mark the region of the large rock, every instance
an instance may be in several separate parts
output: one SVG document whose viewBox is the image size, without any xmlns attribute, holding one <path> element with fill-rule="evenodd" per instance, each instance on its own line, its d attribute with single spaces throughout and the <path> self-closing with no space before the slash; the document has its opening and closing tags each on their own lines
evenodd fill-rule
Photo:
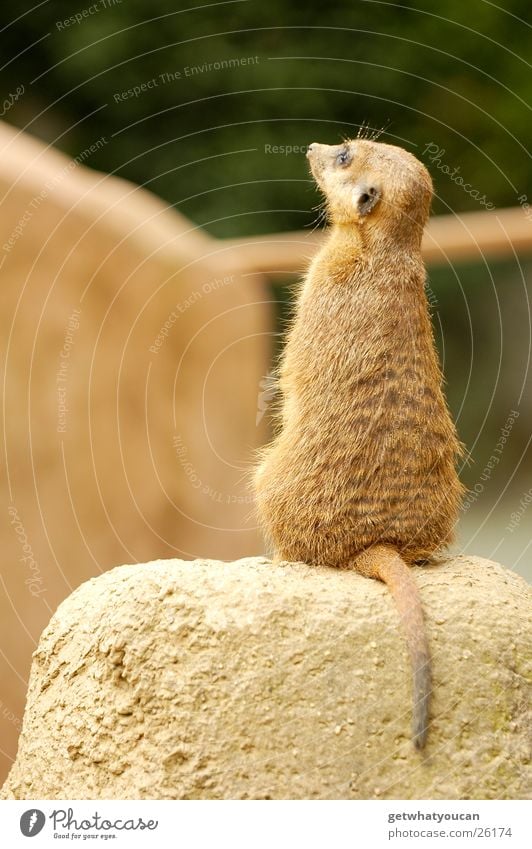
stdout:
<svg viewBox="0 0 532 849">
<path fill-rule="evenodd" d="M 530 791 L 528 736 L 530 727 L 530 591 L 524 580 L 496 564 L 479 558 L 459 557 L 445 564 L 415 569 L 426 611 L 434 664 L 433 720 L 425 754 L 416 753 L 410 739 L 410 669 L 394 606 L 385 586 L 356 574 L 295 564 L 272 565 L 264 559 L 250 558 L 234 562 L 172 560 L 120 567 L 84 584 L 61 605 L 42 636 L 34 661 L 18 755 L 2 793 L 2 798 L 32 799 L 75 798 L 243 799 L 250 798 L 525 798 Z"/>
</svg>

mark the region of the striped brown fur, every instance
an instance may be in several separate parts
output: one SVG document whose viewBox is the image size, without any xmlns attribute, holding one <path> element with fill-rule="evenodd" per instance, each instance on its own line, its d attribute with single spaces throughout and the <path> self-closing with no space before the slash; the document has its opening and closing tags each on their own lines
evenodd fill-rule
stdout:
<svg viewBox="0 0 532 849">
<path fill-rule="evenodd" d="M 429 558 L 452 541 L 462 490 L 455 467 L 462 450 L 447 408 L 424 287 L 425 272 L 420 249 L 423 229 L 428 217 L 433 187 L 427 170 L 413 155 L 398 147 L 357 138 L 338 146 L 312 145 L 309 149 L 310 168 L 325 198 L 331 226 L 325 244 L 312 263 L 300 291 L 279 370 L 281 401 L 279 433 L 264 451 L 255 478 L 258 513 L 277 558 L 352 569 L 386 582 L 394 597 L 402 620 L 412 662 L 414 681 L 413 742 L 421 748 L 427 735 L 430 688 L 430 662 L 419 593 L 408 565 Z"/>
</svg>

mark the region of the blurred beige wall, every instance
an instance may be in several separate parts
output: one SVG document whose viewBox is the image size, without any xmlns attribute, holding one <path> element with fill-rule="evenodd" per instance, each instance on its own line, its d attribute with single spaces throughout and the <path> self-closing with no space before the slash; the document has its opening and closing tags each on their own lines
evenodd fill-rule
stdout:
<svg viewBox="0 0 532 849">
<path fill-rule="evenodd" d="M 83 581 L 116 564 L 171 556 L 232 558 L 259 553 L 262 547 L 252 519 L 247 472 L 254 450 L 264 439 L 264 423 L 257 414 L 262 379 L 269 369 L 272 320 L 268 287 L 260 274 L 240 275 L 236 253 L 194 229 L 192 224 L 144 190 L 123 181 L 90 170 L 7 125 L 0 125 L 0 243 L 3 401 L 2 556 L 0 604 L 0 778 L 14 757 L 32 651 L 40 634 L 59 602 Z"/>
</svg>

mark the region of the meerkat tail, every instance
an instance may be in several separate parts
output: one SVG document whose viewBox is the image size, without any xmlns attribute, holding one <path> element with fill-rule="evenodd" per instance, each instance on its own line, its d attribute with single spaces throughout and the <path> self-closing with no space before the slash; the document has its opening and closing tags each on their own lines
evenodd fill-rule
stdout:
<svg viewBox="0 0 532 849">
<path fill-rule="evenodd" d="M 391 592 L 402 622 L 412 666 L 413 678 L 413 706 L 412 729 L 414 746 L 419 749 L 423 748 L 427 737 L 431 688 L 431 666 L 428 642 L 419 590 L 409 567 L 393 547 L 385 545 L 374 545 L 357 557 L 355 567 L 360 573 L 383 581 Z"/>
</svg>

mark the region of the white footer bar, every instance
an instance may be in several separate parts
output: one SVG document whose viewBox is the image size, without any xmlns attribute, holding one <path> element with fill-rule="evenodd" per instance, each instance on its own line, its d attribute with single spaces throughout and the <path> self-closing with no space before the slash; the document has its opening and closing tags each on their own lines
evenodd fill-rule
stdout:
<svg viewBox="0 0 532 849">
<path fill-rule="evenodd" d="M 334 846 L 343 849 L 400 849 L 406 847 L 457 849 L 463 847 L 527 849 L 532 845 L 530 837 L 531 803 L 526 801 L 213 801 L 147 801 L 0 801 L 1 845 L 9 848 L 22 846 L 35 848 L 75 844 L 124 847 L 181 847 L 189 849 L 327 849 Z"/>
</svg>

